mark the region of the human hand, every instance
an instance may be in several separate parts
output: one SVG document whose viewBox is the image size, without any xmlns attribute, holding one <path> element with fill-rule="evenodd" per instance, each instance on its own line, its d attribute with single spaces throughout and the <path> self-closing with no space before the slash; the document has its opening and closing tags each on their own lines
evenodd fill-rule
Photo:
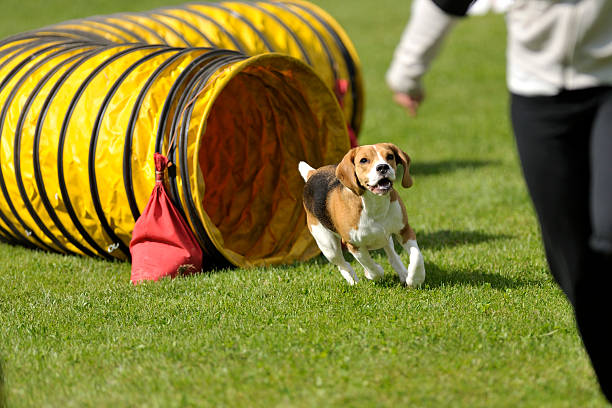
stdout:
<svg viewBox="0 0 612 408">
<path fill-rule="evenodd" d="M 396 92 L 393 96 L 393 100 L 399 105 L 405 109 L 409 116 L 414 117 L 416 116 L 419 107 L 424 98 L 424 93 L 420 92 L 413 94 L 408 94 L 400 92 Z"/>
</svg>

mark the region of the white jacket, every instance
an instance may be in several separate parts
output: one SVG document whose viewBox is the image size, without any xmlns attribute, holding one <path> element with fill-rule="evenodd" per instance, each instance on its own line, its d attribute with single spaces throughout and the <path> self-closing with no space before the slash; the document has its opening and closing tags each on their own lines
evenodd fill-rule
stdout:
<svg viewBox="0 0 612 408">
<path fill-rule="evenodd" d="M 579 89 L 602 85 L 612 85 L 612 0 L 515 0 L 507 13 L 506 20 L 508 31 L 507 58 L 507 80 L 509 91 L 526 96 L 558 94 L 563 89 Z M 395 92 L 414 94 L 422 91 L 421 77 L 426 72 L 431 61 L 435 56 L 444 38 L 458 17 L 446 13 L 430 0 L 414 0 L 411 18 L 394 53 L 394 57 L 386 76 L 389 87 Z"/>
</svg>

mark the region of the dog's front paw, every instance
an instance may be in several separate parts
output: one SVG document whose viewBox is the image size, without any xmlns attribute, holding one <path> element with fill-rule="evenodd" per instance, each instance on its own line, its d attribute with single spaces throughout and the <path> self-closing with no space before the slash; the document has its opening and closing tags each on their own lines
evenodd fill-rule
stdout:
<svg viewBox="0 0 612 408">
<path fill-rule="evenodd" d="M 352 286 L 356 284 L 359 280 L 354 271 L 355 270 L 349 269 L 351 270 L 345 269 L 340 269 L 341 274 L 348 283 L 348 284 Z"/>
<path fill-rule="evenodd" d="M 364 274 L 368 280 L 377 280 L 383 277 L 384 275 L 384 270 L 381 265 L 375 264 L 374 265 L 374 269 L 366 268 L 364 268 Z"/>
<path fill-rule="evenodd" d="M 423 255 L 416 249 L 415 253 L 411 253 L 409 266 L 408 267 L 408 272 L 405 283 L 409 287 L 413 287 L 420 286 L 424 282 L 426 273 L 425 271 Z"/>
</svg>

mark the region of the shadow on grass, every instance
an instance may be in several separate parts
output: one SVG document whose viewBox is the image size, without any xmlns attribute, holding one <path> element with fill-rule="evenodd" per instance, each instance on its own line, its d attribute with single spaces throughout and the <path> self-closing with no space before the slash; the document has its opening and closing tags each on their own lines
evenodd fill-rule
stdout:
<svg viewBox="0 0 612 408">
<path fill-rule="evenodd" d="M 442 249 L 461 245 L 476 244 L 489 241 L 508 239 L 512 238 L 512 235 L 500 234 L 491 234 L 481 231 L 468 231 L 444 230 L 432 231 L 434 232 L 424 233 L 422 232 L 417 235 L 418 242 L 420 247 L 428 249 Z"/>
<path fill-rule="evenodd" d="M 461 286 L 488 286 L 497 290 L 502 290 L 541 285 L 542 281 L 538 280 L 504 276 L 497 273 L 478 269 L 470 270 L 466 269 L 452 270 L 442 268 L 434 264 L 427 264 L 427 274 L 426 285 L 431 288 L 460 285 Z"/>
<path fill-rule="evenodd" d="M 434 264 L 426 263 L 426 279 L 423 285 L 424 290 L 452 286 L 462 286 L 489 287 L 496 290 L 514 289 L 524 287 L 537 286 L 543 283 L 539 280 L 503 276 L 499 274 L 478 269 L 472 270 L 462 269 L 456 270 L 444 269 Z M 399 279 L 397 275 L 387 273 L 383 278 L 375 283 L 378 286 L 385 288 L 396 287 L 399 283 Z"/>
<path fill-rule="evenodd" d="M 442 161 L 419 162 L 412 164 L 410 168 L 411 173 L 415 175 L 435 175 L 453 172 L 464 169 L 476 169 L 493 165 L 498 165 L 500 161 L 482 160 L 440 160 Z"/>
<path fill-rule="evenodd" d="M 438 288 L 458 286 L 463 287 L 484 287 L 500 291 L 529 287 L 535 287 L 544 284 L 542 279 L 528 279 L 520 277 L 504 276 L 496 272 L 477 267 L 473 268 L 446 268 L 426 261 L 426 278 L 424 284 L 419 290 L 433 290 Z M 397 288 L 400 284 L 399 277 L 389 266 L 385 255 L 381 257 L 375 257 L 376 262 L 382 265 L 387 271 L 381 279 L 371 283 L 364 277 L 362 268 L 352 257 L 349 253 L 345 252 L 345 257 L 355 269 L 360 280 L 366 283 L 371 284 L 380 289 L 385 289 Z M 331 265 L 322 254 L 304 262 L 297 262 L 292 265 L 278 265 L 273 267 L 274 270 L 291 270 L 300 265 L 309 268 L 331 268 L 334 273 L 338 273 L 337 279 L 341 280 L 340 275 L 336 267 Z M 224 272 L 235 273 L 231 268 L 216 272 Z M 263 269 L 271 270 L 263 266 Z"/>
<path fill-rule="evenodd" d="M 427 233 L 422 232 L 418 234 L 418 243 L 421 248 L 427 250 L 436 250 L 455 247 L 462 245 L 470 245 L 490 241 L 509 239 L 513 236 L 505 234 L 491 234 L 481 231 L 461 231 L 439 230 Z M 329 261 L 321 254 L 307 261 L 299 261 L 292 264 L 284 265 L 276 265 L 275 268 L 280 269 L 288 269 L 296 267 L 297 265 L 316 266 L 330 265 Z M 387 257 L 383 249 L 371 251 L 369 253 L 379 262 L 386 262 Z M 350 262 L 355 260 L 348 250 L 344 249 L 343 252 L 344 258 Z M 394 239 L 396 253 L 400 253 L 404 252 L 403 247 Z"/>
<path fill-rule="evenodd" d="M 465 269 L 453 270 L 448 270 L 426 261 L 427 277 L 423 287 L 431 289 L 446 286 L 488 286 L 494 289 L 499 290 L 529 286 L 540 285 L 541 281 L 509 277 L 477 268 L 472 270 Z M 500 234 L 491 234 L 481 231 L 461 231 L 439 230 L 431 232 L 418 234 L 419 245 L 426 250 L 436 250 L 455 247 L 462 245 L 471 245 L 489 241 L 511 239 L 512 235 Z M 309 260 L 297 262 L 287 265 L 276 265 L 273 269 L 280 270 L 292 269 L 298 266 L 310 268 L 330 267 L 330 262 L 321 254 L 320 254 Z M 382 279 L 375 282 L 376 287 L 389 288 L 396 287 L 400 284 L 398 276 L 394 273 L 386 273 Z M 344 249 L 343 254 L 356 270 L 360 279 L 364 279 L 361 268 L 348 251 Z M 375 260 L 382 265 L 388 262 L 386 255 L 382 249 L 370 252 Z M 228 272 L 233 273 L 233 268 L 210 271 L 206 272 Z M 400 253 L 404 252 L 403 248 L 396 241 L 396 251 Z M 336 267 L 331 268 L 336 272 Z"/>
</svg>

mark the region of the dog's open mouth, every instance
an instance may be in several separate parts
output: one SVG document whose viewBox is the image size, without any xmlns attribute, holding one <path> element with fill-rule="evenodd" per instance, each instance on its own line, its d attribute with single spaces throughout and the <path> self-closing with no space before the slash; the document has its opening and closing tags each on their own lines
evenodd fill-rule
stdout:
<svg viewBox="0 0 612 408">
<path fill-rule="evenodd" d="M 367 185 L 369 189 L 375 194 L 383 195 L 390 191 L 393 185 L 393 183 L 390 179 L 386 178 L 383 178 L 378 181 L 378 183 L 372 186 Z"/>
</svg>

